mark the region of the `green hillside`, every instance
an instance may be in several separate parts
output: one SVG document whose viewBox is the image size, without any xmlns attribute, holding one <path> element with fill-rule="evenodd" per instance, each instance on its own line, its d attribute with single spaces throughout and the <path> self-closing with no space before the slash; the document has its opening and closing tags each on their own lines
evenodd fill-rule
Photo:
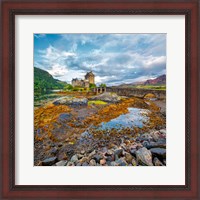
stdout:
<svg viewBox="0 0 200 200">
<path fill-rule="evenodd" d="M 48 72 L 38 68 L 34 67 L 34 91 L 41 91 L 55 89 L 63 89 L 64 87 L 67 83 L 63 82 L 60 81 L 53 78 Z"/>
</svg>

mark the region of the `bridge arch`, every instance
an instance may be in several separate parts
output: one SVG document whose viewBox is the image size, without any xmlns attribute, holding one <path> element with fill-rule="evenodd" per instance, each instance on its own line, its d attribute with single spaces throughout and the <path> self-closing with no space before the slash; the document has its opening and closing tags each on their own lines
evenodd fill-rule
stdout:
<svg viewBox="0 0 200 200">
<path fill-rule="evenodd" d="M 143 99 L 157 99 L 158 98 L 156 94 L 155 93 L 151 91 L 152 92 L 146 92 L 148 93 L 144 94 Z"/>
<path fill-rule="evenodd" d="M 93 89 L 93 92 L 97 93 L 95 94 L 100 94 L 106 92 L 106 87 L 97 87 Z"/>
</svg>

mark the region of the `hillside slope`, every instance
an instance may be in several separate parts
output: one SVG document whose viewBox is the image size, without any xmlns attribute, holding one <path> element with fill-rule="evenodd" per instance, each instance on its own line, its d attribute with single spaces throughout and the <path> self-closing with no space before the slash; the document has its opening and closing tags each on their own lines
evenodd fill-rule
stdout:
<svg viewBox="0 0 200 200">
<path fill-rule="evenodd" d="M 53 78 L 53 76 L 48 73 L 48 72 L 38 68 L 34 67 L 34 90 L 42 90 L 47 89 L 45 90 L 52 89 L 63 89 L 63 87 L 67 84 L 64 82 L 62 82 L 58 80 Z"/>
</svg>

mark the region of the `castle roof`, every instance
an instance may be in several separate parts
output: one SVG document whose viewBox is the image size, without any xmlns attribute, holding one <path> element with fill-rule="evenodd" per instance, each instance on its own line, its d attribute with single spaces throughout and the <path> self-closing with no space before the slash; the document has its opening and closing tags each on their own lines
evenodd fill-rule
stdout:
<svg viewBox="0 0 200 200">
<path fill-rule="evenodd" d="M 92 71 L 88 72 L 87 72 L 86 76 L 94 76 L 94 75 Z"/>
</svg>

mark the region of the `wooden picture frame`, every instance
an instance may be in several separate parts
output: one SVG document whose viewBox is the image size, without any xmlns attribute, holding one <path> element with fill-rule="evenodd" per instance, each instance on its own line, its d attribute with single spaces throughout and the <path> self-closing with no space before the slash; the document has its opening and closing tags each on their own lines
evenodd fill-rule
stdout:
<svg viewBox="0 0 200 200">
<path fill-rule="evenodd" d="M 37 199 L 50 198 L 81 199 L 98 198 L 111 199 L 140 198 L 153 199 L 157 198 L 178 199 L 200 199 L 199 190 L 199 184 L 200 180 L 199 171 L 199 146 L 198 111 L 199 85 L 198 81 L 199 63 L 198 59 L 199 47 L 199 31 L 198 27 L 200 27 L 198 15 L 199 9 L 199 1 L 195 0 L 191 1 L 187 0 L 170 0 L 164 1 L 160 0 L 154 1 L 150 0 L 145 2 L 137 0 L 131 0 L 123 2 L 118 0 L 112 1 L 42 1 L 32 0 L 28 1 L 10 0 L 1 2 L 2 19 L 1 34 L 1 53 L 2 63 L 1 67 L 0 98 L 1 96 L 0 109 L 2 115 L 0 127 L 1 133 L 1 158 L 2 191 L 1 198 L 6 199 L 39 198 Z M 114 15 L 185 15 L 186 23 L 186 33 L 185 40 L 186 44 L 185 69 L 186 91 L 185 101 L 186 115 L 185 117 L 186 121 L 185 128 L 186 132 L 185 153 L 186 157 L 185 168 L 185 185 L 138 185 L 110 186 L 106 185 L 74 186 L 60 186 L 56 185 L 52 186 L 35 185 L 15 185 L 15 71 L 17 70 L 15 67 L 15 15 L 39 15 L 92 15 L 106 15 L 104 14 Z"/>
</svg>

